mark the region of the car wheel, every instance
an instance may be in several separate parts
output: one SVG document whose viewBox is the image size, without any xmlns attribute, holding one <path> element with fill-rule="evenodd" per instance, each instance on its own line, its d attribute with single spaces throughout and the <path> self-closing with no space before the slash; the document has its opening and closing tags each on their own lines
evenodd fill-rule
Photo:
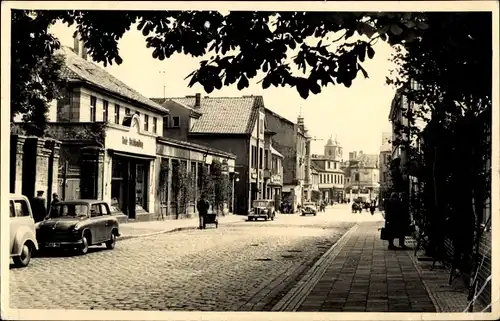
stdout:
<svg viewBox="0 0 500 321">
<path fill-rule="evenodd" d="M 29 243 L 24 243 L 22 248 L 21 253 L 19 256 L 13 257 L 14 262 L 15 266 L 20 267 L 26 267 L 29 263 L 31 258 L 32 252 L 32 248 Z"/>
<path fill-rule="evenodd" d="M 116 234 L 114 230 L 111 232 L 110 239 L 104 244 L 106 244 L 106 248 L 112 250 L 110 249 L 114 249 L 116 244 Z"/>
<path fill-rule="evenodd" d="M 88 253 L 89 245 L 89 239 L 88 235 L 84 235 L 82 238 L 82 243 L 79 249 L 79 254 L 84 255 Z"/>
</svg>

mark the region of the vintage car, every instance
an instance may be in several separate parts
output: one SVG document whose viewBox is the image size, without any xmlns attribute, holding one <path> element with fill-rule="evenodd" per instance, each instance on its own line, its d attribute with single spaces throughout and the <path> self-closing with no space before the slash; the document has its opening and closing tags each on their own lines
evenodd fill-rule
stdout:
<svg viewBox="0 0 500 321">
<path fill-rule="evenodd" d="M 263 218 L 267 221 L 269 219 L 274 220 L 276 214 L 275 211 L 275 205 L 274 200 L 254 200 L 252 204 L 252 208 L 250 210 L 248 214 L 248 219 L 249 221 L 253 220 L 257 220 L 259 218 Z"/>
<path fill-rule="evenodd" d="M 56 248 L 62 248 L 77 249 L 80 254 L 87 254 L 89 246 L 105 244 L 108 249 L 112 249 L 115 247 L 116 239 L 119 235 L 119 224 L 117 219 L 110 212 L 109 206 L 105 201 L 95 200 L 82 200 L 62 201 L 50 207 L 48 216 L 38 225 L 36 236 L 41 249 Z"/>
<path fill-rule="evenodd" d="M 38 243 L 36 239 L 35 224 L 29 200 L 24 195 L 9 194 L 10 220 L 10 243 L 11 253 L 10 255 L 14 262 L 15 266 L 20 267 L 25 267 L 29 264 L 33 251 L 38 249 Z"/>
<path fill-rule="evenodd" d="M 317 208 L 315 203 L 313 202 L 305 202 L 301 208 L 301 215 L 303 216 L 307 214 L 311 214 L 315 216 L 317 215 Z"/>
</svg>

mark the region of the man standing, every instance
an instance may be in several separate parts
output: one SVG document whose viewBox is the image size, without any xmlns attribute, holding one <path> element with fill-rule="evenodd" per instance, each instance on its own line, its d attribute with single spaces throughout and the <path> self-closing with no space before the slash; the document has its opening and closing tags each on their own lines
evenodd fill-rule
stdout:
<svg viewBox="0 0 500 321">
<path fill-rule="evenodd" d="M 32 202 L 32 206 L 34 217 L 35 223 L 37 223 L 41 221 L 45 218 L 47 214 L 46 203 L 46 199 L 43 197 L 44 191 L 39 190 L 38 192 L 37 190 L 37 196 L 33 198 Z"/>
<path fill-rule="evenodd" d="M 199 224 L 200 224 L 199 228 L 202 229 L 204 228 L 204 224 L 206 217 L 208 213 L 208 210 L 210 206 L 209 202 L 206 199 L 206 195 L 204 194 L 202 194 L 200 199 L 197 203 L 197 208 L 199 215 Z"/>
<path fill-rule="evenodd" d="M 56 204 L 60 202 L 59 197 L 57 193 L 53 193 L 52 196 L 52 200 L 50 205 L 50 209 L 49 210 L 52 216 L 53 206 Z"/>
</svg>

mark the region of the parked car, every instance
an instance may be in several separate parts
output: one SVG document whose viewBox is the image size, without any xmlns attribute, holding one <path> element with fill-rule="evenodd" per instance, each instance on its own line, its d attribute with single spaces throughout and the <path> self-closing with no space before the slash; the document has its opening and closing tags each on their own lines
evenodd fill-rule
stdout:
<svg viewBox="0 0 500 321">
<path fill-rule="evenodd" d="M 276 214 L 275 211 L 275 205 L 274 200 L 254 200 L 252 204 L 252 208 L 250 210 L 248 214 L 248 220 L 256 220 L 259 218 L 263 218 L 267 221 L 269 219 L 274 220 Z"/>
<path fill-rule="evenodd" d="M 10 220 L 10 243 L 11 253 L 10 255 L 17 267 L 27 267 L 30 261 L 33 251 L 38 250 L 38 243 L 36 237 L 35 224 L 30 203 L 26 196 L 14 194 L 9 194 Z"/>
<path fill-rule="evenodd" d="M 315 203 L 313 202 L 305 202 L 301 208 L 301 215 L 303 216 L 307 214 L 311 214 L 315 216 L 317 215 L 317 208 Z"/>
<path fill-rule="evenodd" d="M 116 217 L 112 216 L 108 205 L 105 201 L 95 200 L 80 200 L 63 201 L 51 206 L 46 219 L 39 223 L 36 236 L 41 249 L 54 248 L 64 248 L 77 249 L 80 254 L 87 254 L 89 246 L 105 244 L 108 249 L 112 249 L 115 247 L 116 239 L 119 235 L 119 223 Z"/>
</svg>

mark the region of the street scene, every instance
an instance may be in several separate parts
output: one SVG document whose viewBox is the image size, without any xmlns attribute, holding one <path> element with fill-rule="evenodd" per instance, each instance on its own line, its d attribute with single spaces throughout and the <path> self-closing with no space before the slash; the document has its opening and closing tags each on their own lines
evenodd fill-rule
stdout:
<svg viewBox="0 0 500 321">
<path fill-rule="evenodd" d="M 135 10 L 25 9 L 2 4 L 2 15 L 11 15 L 11 63 L 4 68 L 10 71 L 10 120 L 2 113 L 2 122 L 10 123 L 10 145 L 3 144 L 9 157 L 1 173 L 8 185 L 9 216 L 2 214 L 2 246 L 11 248 L 8 269 L 8 298 L 2 293 L 2 318 L 10 319 L 23 309 L 166 311 L 487 313 L 495 312 L 492 255 L 492 182 L 496 164 L 492 163 L 492 51 L 493 1 L 483 1 L 476 11 L 382 11 L 374 7 L 363 12 L 334 11 L 212 10 Z M 112 16 L 114 23 L 102 23 Z"/>
</svg>

